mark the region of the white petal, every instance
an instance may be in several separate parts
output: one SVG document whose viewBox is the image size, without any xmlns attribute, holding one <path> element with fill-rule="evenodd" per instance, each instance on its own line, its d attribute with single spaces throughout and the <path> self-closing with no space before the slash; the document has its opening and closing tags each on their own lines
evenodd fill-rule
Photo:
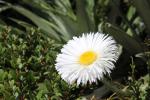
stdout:
<svg viewBox="0 0 150 100">
<path fill-rule="evenodd" d="M 104 74 L 109 73 L 107 74 L 111 73 L 111 70 L 115 67 L 113 63 L 117 61 L 119 55 L 118 50 L 118 48 L 114 39 L 110 36 L 106 35 L 102 33 L 96 32 L 98 33 L 94 33 L 84 34 L 82 36 L 78 37 L 73 37 L 73 39 L 68 41 L 68 43 L 62 47 L 64 48 L 61 49 L 61 53 L 57 55 L 55 67 L 58 72 L 64 80 L 70 84 L 77 82 L 77 85 L 82 84 L 82 85 L 86 85 L 89 82 L 91 85 L 93 82 L 97 82 L 97 79 L 100 79 L 99 80 L 103 78 Z M 97 58 L 92 64 L 88 65 L 83 65 L 79 64 L 79 57 L 82 53 L 92 50 L 97 54 Z"/>
</svg>

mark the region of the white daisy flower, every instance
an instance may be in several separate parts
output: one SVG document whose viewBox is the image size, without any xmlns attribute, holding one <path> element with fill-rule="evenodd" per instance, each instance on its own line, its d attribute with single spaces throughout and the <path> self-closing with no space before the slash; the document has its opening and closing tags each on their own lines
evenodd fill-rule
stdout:
<svg viewBox="0 0 150 100">
<path fill-rule="evenodd" d="M 97 82 L 97 79 L 102 79 L 105 73 L 106 75 L 106 73 L 110 74 L 111 70 L 115 67 L 114 64 L 118 58 L 119 54 L 118 48 L 114 39 L 110 36 L 106 35 L 102 33 L 96 32 L 98 33 L 94 33 L 84 34 L 80 37 L 73 37 L 73 39 L 68 41 L 68 43 L 62 47 L 64 48 L 61 49 L 61 53 L 57 55 L 56 62 L 56 69 L 64 80 L 70 84 L 77 82 L 77 85 L 81 84 L 84 85 L 88 83 L 89 82 L 90 84 L 94 82 Z"/>
</svg>

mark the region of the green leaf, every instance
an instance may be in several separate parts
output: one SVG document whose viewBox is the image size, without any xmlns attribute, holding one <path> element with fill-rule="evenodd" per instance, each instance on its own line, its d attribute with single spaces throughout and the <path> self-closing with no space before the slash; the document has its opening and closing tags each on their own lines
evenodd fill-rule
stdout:
<svg viewBox="0 0 150 100">
<path fill-rule="evenodd" d="M 30 28 L 34 26 L 24 21 L 14 18 L 8 18 L 20 25 L 24 27 L 29 29 Z"/>
<path fill-rule="evenodd" d="M 89 16 L 86 10 L 87 4 L 86 0 L 76 0 L 77 6 L 77 15 L 78 27 L 82 27 L 80 28 L 79 29 L 80 33 L 92 31 L 94 31 L 94 27 L 92 23 L 92 20 L 89 18 L 92 16 Z"/>
<path fill-rule="evenodd" d="M 10 8 L 9 6 L 4 6 L 0 7 L 0 12 L 4 11 Z"/>
<path fill-rule="evenodd" d="M 44 94 L 48 93 L 48 88 L 47 90 L 46 84 L 42 83 L 40 83 L 39 85 L 38 83 L 38 88 L 39 92 L 37 93 L 36 98 L 39 100 L 41 100 Z"/>
<path fill-rule="evenodd" d="M 104 32 L 109 34 L 113 36 L 117 42 L 121 44 L 121 46 L 122 44 L 124 48 L 129 51 L 130 54 L 132 55 L 142 52 L 143 50 L 142 46 L 138 42 L 128 35 L 122 30 L 108 23 L 102 23 L 100 26 L 99 30 L 101 31 L 105 31 Z"/>
<path fill-rule="evenodd" d="M 128 20 L 132 20 L 131 19 L 135 13 L 136 11 L 135 7 L 131 6 L 130 5 L 128 12 L 127 11 L 127 16 Z"/>
<path fill-rule="evenodd" d="M 62 18 L 65 16 L 61 15 L 54 15 L 54 14 L 50 12 L 46 12 L 49 14 L 50 19 L 53 19 L 54 23 L 51 23 L 51 27 L 52 27 L 56 30 L 61 34 L 62 34 L 63 37 L 67 39 L 64 40 L 67 40 L 71 38 L 73 33 L 70 32 L 73 32 L 70 27 L 71 25 L 72 27 L 73 25 L 74 24 L 70 24 L 70 26 L 65 22 Z"/>
<path fill-rule="evenodd" d="M 46 20 L 40 17 L 28 10 L 20 6 L 11 6 L 11 7 L 20 13 L 28 18 L 36 24 L 39 28 L 47 33 L 49 33 L 51 36 L 52 37 L 58 40 L 60 40 L 60 37 L 54 29 L 52 28 L 50 23 Z"/>
<path fill-rule="evenodd" d="M 64 0 L 66 1 L 60 0 L 56 0 L 53 6 L 53 7 L 47 3 L 45 2 L 47 1 L 39 0 L 35 0 L 37 1 L 32 0 L 28 1 L 30 0 L 24 0 L 25 3 L 34 7 L 47 15 L 48 13 L 48 16 L 44 16 L 44 18 L 48 19 L 49 22 L 52 28 L 56 30 L 59 34 L 61 34 L 63 39 L 66 40 L 70 39 L 73 35 L 73 33 L 77 33 L 77 25 L 75 19 L 76 21 L 76 16 L 75 16 L 70 4 L 69 0 Z M 39 15 L 42 16 L 44 15 Z"/>
<path fill-rule="evenodd" d="M 7 72 L 3 71 L 5 70 L 0 69 L 0 81 L 4 81 L 4 80 L 7 76 Z"/>
<path fill-rule="evenodd" d="M 148 0 L 133 0 L 133 3 L 136 8 L 138 12 L 142 18 L 145 24 L 148 31 L 150 32 L 150 5 Z"/>
</svg>

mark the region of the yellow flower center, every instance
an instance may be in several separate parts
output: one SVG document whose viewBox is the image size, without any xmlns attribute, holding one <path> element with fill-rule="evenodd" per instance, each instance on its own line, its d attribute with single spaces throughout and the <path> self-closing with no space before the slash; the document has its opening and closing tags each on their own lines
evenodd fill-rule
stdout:
<svg viewBox="0 0 150 100">
<path fill-rule="evenodd" d="M 91 51 L 88 51 L 84 52 L 84 53 L 80 55 L 79 59 L 79 63 L 84 65 L 88 65 L 93 63 L 96 59 L 97 58 L 97 54 L 95 52 Z"/>
</svg>

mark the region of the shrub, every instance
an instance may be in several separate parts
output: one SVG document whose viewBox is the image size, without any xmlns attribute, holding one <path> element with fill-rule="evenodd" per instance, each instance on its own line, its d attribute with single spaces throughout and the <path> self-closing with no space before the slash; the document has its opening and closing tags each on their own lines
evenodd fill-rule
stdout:
<svg viewBox="0 0 150 100">
<path fill-rule="evenodd" d="M 26 33 L 19 33 L 15 31 L 8 27 L 0 30 L 0 94 L 1 98 L 8 100 L 11 99 L 17 99 L 21 100 L 28 99 L 36 100 L 52 98 L 50 99 L 59 99 L 63 98 L 67 99 L 67 97 L 73 97 L 70 92 L 73 87 L 74 89 L 74 86 L 70 87 L 62 80 L 55 70 L 54 65 L 55 61 L 55 57 L 61 46 L 61 44 L 48 37 L 44 36 L 43 35 L 43 34 L 34 29 L 32 29 Z"/>
</svg>

